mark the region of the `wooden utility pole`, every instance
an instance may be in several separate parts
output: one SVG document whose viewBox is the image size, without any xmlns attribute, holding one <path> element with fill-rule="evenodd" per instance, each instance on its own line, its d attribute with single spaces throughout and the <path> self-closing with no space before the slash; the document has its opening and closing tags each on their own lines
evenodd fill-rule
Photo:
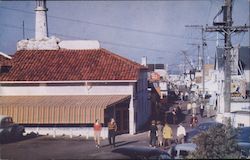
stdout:
<svg viewBox="0 0 250 160">
<path fill-rule="evenodd" d="M 202 67 L 201 63 L 200 50 L 200 43 L 186 43 L 189 45 L 194 45 L 198 47 L 197 61 L 196 71 L 197 69 L 197 71 L 201 71 L 201 65 Z"/>
<path fill-rule="evenodd" d="M 201 38 L 202 54 L 201 64 L 202 66 L 202 84 L 203 88 L 202 93 L 203 91 L 202 95 L 203 93 L 203 101 L 205 98 L 205 62 L 204 47 L 208 44 L 206 44 L 204 36 L 204 29 L 203 25 L 187 25 L 184 27 L 189 27 L 201 29 Z"/>
</svg>

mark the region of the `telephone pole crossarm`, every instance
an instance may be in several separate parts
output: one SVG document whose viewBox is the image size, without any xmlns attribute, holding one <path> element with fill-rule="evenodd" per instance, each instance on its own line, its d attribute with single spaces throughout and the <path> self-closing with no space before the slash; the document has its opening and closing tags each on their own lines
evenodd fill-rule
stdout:
<svg viewBox="0 0 250 160">
<path fill-rule="evenodd" d="M 235 32 L 247 32 L 250 27 L 250 26 L 246 26 L 246 25 L 244 26 L 206 26 L 205 29 L 206 32 L 225 32 L 225 30 L 230 30 L 230 33 Z"/>
</svg>

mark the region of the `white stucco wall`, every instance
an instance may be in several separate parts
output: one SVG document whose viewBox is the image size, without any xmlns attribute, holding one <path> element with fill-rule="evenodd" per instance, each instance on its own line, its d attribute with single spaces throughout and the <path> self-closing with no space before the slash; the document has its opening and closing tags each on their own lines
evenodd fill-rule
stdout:
<svg viewBox="0 0 250 160">
<path fill-rule="evenodd" d="M 249 89 L 250 91 L 250 70 L 245 70 L 244 73 L 245 79 L 246 77 L 247 86 L 246 86 L 248 91 Z"/>
<path fill-rule="evenodd" d="M 231 113 L 231 117 L 232 121 L 234 127 L 239 127 L 239 124 L 244 124 L 244 127 L 249 127 L 250 125 L 250 116 L 249 114 L 250 112 L 245 112 L 247 113 Z"/>
<path fill-rule="evenodd" d="M 120 95 L 131 95 L 133 91 L 133 86 L 131 85 L 121 86 L 116 86 L 67 86 L 14 86 L 16 87 L 8 86 L 1 86 L 0 89 L 0 96 L 29 96 L 48 95 L 113 95 L 111 94 Z"/>
<path fill-rule="evenodd" d="M 53 136 L 54 138 L 62 136 L 69 136 L 70 138 L 77 137 L 82 136 L 80 137 L 85 137 L 86 139 L 95 137 L 94 136 L 94 132 L 92 127 L 25 127 L 25 134 L 29 134 L 32 132 L 33 132 L 39 135 L 44 135 Z M 108 138 L 108 128 L 106 127 L 102 127 L 101 136 L 104 139 Z"/>
<path fill-rule="evenodd" d="M 250 112 L 250 103 L 248 102 L 231 102 L 231 110 L 230 108 L 231 112 L 240 111 L 246 111 Z M 249 116 L 250 118 L 250 115 Z"/>
</svg>

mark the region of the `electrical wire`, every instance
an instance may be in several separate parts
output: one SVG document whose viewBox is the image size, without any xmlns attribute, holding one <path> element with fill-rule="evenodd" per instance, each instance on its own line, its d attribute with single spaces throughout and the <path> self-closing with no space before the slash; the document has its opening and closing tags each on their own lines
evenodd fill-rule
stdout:
<svg viewBox="0 0 250 160">
<path fill-rule="evenodd" d="M 151 51 L 158 52 L 166 54 L 176 54 L 176 52 L 171 51 L 167 50 L 163 50 L 151 48 L 142 47 L 138 46 L 131 45 L 119 43 L 116 43 L 103 40 L 99 40 L 101 43 L 108 44 L 121 47 L 130 48 L 138 49 L 143 50 L 147 50 Z M 82 37 L 74 36 L 52 32 L 51 34 L 56 35 L 54 36 L 59 36 L 67 38 L 80 39 L 82 39 Z M 6 24 L 0 23 L 0 26 L 9 27 L 9 28 L 22 29 L 22 27 L 20 27 L 13 25 Z M 35 32 L 35 29 L 25 28 L 27 30 Z"/>
</svg>

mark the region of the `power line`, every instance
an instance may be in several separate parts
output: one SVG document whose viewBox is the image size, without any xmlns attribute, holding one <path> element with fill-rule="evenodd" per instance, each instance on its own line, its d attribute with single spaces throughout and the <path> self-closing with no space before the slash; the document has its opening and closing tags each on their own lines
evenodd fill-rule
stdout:
<svg viewBox="0 0 250 160">
<path fill-rule="evenodd" d="M 99 40 L 101 43 L 113 45 L 121 47 L 130 48 L 145 50 L 153 51 L 156 52 L 160 52 L 166 54 L 170 53 L 172 54 L 176 54 L 176 53 L 172 51 L 164 50 L 149 48 L 137 46 L 127 44 L 117 43 L 107 41 Z M 78 39 L 82 39 L 82 37 L 68 35 L 56 33 L 55 32 L 53 33 L 52 31 L 52 35 L 53 34 L 57 36 L 60 36 L 70 38 Z M 18 29 L 22 29 L 24 28 L 13 25 L 6 24 L 0 23 L 0 25 L 5 27 Z M 33 31 L 34 33 L 35 29 L 28 28 L 25 28 L 26 30 Z"/>
<path fill-rule="evenodd" d="M 177 38 L 180 39 L 191 39 L 198 40 L 201 38 L 193 37 L 187 37 L 180 35 L 169 34 L 156 32 L 148 31 L 137 29 L 130 28 L 117 26 L 104 24 L 97 23 L 88 21 L 84 21 L 70 18 L 61 17 L 57 16 L 47 15 L 47 17 L 68 21 L 79 23 L 83 23 L 88 24 L 100 26 L 109 28 L 113 28 L 116 29 L 129 31 L 141 33 L 155 35 L 163 37 Z M 10 8 L 1 6 L 0 8 L 13 11 L 22 12 L 28 14 L 35 14 L 34 12 L 26 11 L 23 10 Z"/>
<path fill-rule="evenodd" d="M 190 40 L 190 37 L 185 37 L 181 35 L 168 34 L 164 33 L 155 32 L 143 30 L 130 28 L 117 26 L 111 25 L 103 24 L 87 21 L 80 20 L 69 18 L 61 17 L 57 16 L 47 15 L 48 17 L 56 19 L 60 19 L 62 20 L 74 22 L 78 23 L 82 23 L 94 25 L 110 28 L 112 28 L 116 29 L 129 31 L 141 33 L 155 35 L 165 37 L 177 38 L 181 39 L 185 39 L 189 38 Z M 13 11 L 21 12 L 29 14 L 35 14 L 34 12 L 26 11 L 18 9 L 9 8 L 7 7 L 3 7 L 1 6 L 0 8 Z"/>
</svg>

